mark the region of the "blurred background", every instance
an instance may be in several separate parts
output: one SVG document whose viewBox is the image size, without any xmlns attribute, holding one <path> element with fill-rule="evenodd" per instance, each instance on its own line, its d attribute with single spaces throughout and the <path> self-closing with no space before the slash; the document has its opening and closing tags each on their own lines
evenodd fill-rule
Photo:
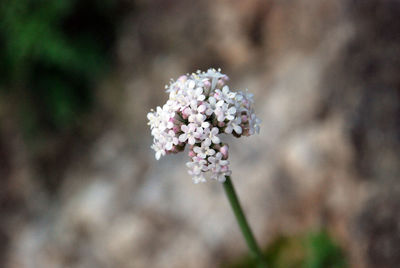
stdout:
<svg viewBox="0 0 400 268">
<path fill-rule="evenodd" d="M 251 225 L 266 254 L 270 267 L 381 267 L 400 267 L 400 1 L 394 0 L 269 0 L 213 0 L 200 1 L 176 0 L 61 0 L 57 1 L 3 0 L 0 4 L 0 267 L 14 268 L 23 267 L 252 267 L 245 244 L 221 187 L 216 181 L 194 186 L 184 164 L 188 160 L 185 154 L 169 156 L 157 161 L 150 147 L 152 140 L 145 116 L 150 109 L 166 102 L 164 86 L 170 79 L 199 69 L 218 68 L 230 76 L 230 87 L 239 90 L 248 89 L 255 94 L 257 114 L 263 121 L 260 135 L 241 139 L 224 138 L 230 145 L 230 158 L 234 182 Z"/>
</svg>

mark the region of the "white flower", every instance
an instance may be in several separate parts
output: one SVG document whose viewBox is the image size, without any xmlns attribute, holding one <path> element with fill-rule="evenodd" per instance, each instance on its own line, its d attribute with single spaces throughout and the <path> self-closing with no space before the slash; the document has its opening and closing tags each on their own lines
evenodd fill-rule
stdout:
<svg viewBox="0 0 400 268">
<path fill-rule="evenodd" d="M 229 176 L 231 173 L 228 166 L 229 165 L 229 161 L 228 160 L 224 160 L 222 159 L 223 155 L 219 152 L 215 155 L 215 157 L 212 156 L 208 158 L 209 163 L 210 161 L 209 169 L 212 173 L 211 178 L 223 182 L 226 180 L 225 176 Z"/>
<path fill-rule="evenodd" d="M 164 105 L 163 108 L 159 107 L 158 106 L 156 112 L 149 112 L 147 116 L 149 120 L 149 124 L 151 128 L 152 129 L 157 128 L 161 131 L 163 131 L 166 129 L 170 129 L 173 127 L 173 123 L 171 122 L 171 118 L 173 118 L 175 114 L 175 112 L 171 111 L 169 105 Z"/>
<path fill-rule="evenodd" d="M 233 130 L 238 134 L 242 134 L 242 127 L 240 126 L 241 122 L 241 120 L 240 116 L 229 122 L 228 123 L 225 129 L 225 133 L 230 134 L 231 134 Z"/>
<path fill-rule="evenodd" d="M 253 135 L 255 131 L 258 134 L 260 130 L 260 125 L 261 121 L 260 119 L 256 117 L 255 113 L 252 113 L 249 120 L 249 134 L 252 135 Z"/>
<path fill-rule="evenodd" d="M 173 130 L 169 130 L 167 134 L 165 131 L 163 137 L 164 135 L 165 149 L 167 150 L 171 150 L 173 146 L 173 145 L 177 145 L 179 143 L 178 139 L 175 135 L 175 132 Z"/>
<path fill-rule="evenodd" d="M 236 112 L 236 108 L 232 106 L 233 107 L 231 107 L 225 111 L 225 119 L 228 120 L 233 120 L 235 118 Z"/>
<path fill-rule="evenodd" d="M 188 124 L 190 125 L 183 125 L 182 124 L 181 129 L 183 132 L 184 133 L 179 136 L 179 141 L 182 142 L 186 142 L 184 141 L 188 140 L 188 144 L 192 144 L 191 145 L 195 144 L 196 140 L 196 139 L 200 138 L 202 134 L 202 130 L 194 124 L 192 123 Z"/>
<path fill-rule="evenodd" d="M 204 159 L 205 158 L 208 156 L 211 156 L 215 154 L 215 150 L 210 148 L 209 145 L 207 145 L 203 142 L 199 148 L 199 146 L 195 146 L 193 149 L 193 150 L 197 155 L 199 157 Z"/>
<path fill-rule="evenodd" d="M 224 103 L 220 106 L 216 107 L 215 111 L 214 111 L 218 121 L 221 122 L 225 121 L 226 120 L 233 120 L 235 117 L 236 113 L 236 109 L 234 106 L 230 107 L 229 106 L 227 103 Z"/>
<path fill-rule="evenodd" d="M 220 142 L 220 138 L 216 135 L 219 133 L 219 129 L 216 127 L 214 127 L 210 130 L 209 128 L 205 129 L 203 133 L 203 137 L 204 141 L 203 142 L 206 146 L 210 146 L 212 144 L 210 143 L 219 144 Z"/>
<path fill-rule="evenodd" d="M 225 103 L 224 102 L 221 106 L 217 106 L 215 110 L 214 111 L 216 117 L 219 122 L 223 122 L 225 119 L 225 115 L 228 109 L 228 105 Z"/>
<path fill-rule="evenodd" d="M 149 124 L 151 129 L 156 128 L 158 128 L 163 121 L 161 116 L 159 115 L 159 111 L 163 111 L 161 109 L 161 107 L 157 107 L 157 111 L 149 112 L 147 115 L 148 120 L 149 120 L 148 124 Z"/>
<path fill-rule="evenodd" d="M 166 154 L 165 151 L 162 146 L 161 147 L 159 143 L 154 143 L 151 147 L 156 153 L 155 152 L 155 157 L 158 161 L 159 160 L 161 156 Z"/>
<path fill-rule="evenodd" d="M 194 87 L 196 86 L 196 82 L 193 80 L 187 80 L 186 84 L 188 89 L 188 91 L 193 91 Z"/>
<path fill-rule="evenodd" d="M 195 124 L 200 127 L 204 128 L 208 128 L 210 125 L 210 123 L 205 121 L 207 117 L 204 113 L 206 109 L 206 105 L 202 104 L 198 106 L 197 104 L 194 104 L 190 106 L 192 108 L 190 109 L 186 109 L 185 112 L 188 116 L 188 121 Z"/>
<path fill-rule="evenodd" d="M 187 162 L 186 165 L 189 169 L 188 171 L 189 175 L 191 175 L 194 182 L 197 183 L 201 182 L 205 182 L 206 180 L 204 176 L 204 171 L 205 173 L 208 169 L 207 164 L 206 166 L 207 161 L 203 159 L 195 157 L 193 157 L 191 162 Z"/>
<path fill-rule="evenodd" d="M 191 114 L 188 119 L 188 121 L 195 124 L 200 127 L 204 128 L 208 128 L 210 125 L 210 123 L 205 121 L 206 120 L 206 116 L 203 114 L 200 113 L 196 114 Z"/>
<path fill-rule="evenodd" d="M 211 86 L 211 90 L 214 90 L 217 83 L 218 79 L 222 78 L 226 75 L 221 74 L 219 69 L 218 71 L 214 69 L 210 69 L 205 73 L 203 73 L 203 76 L 209 78 L 212 82 Z"/>
<path fill-rule="evenodd" d="M 190 105 L 190 101 L 189 97 L 179 93 L 171 92 L 170 95 L 169 100 L 166 102 L 176 111 L 177 111 L 186 107 Z"/>
<path fill-rule="evenodd" d="M 206 167 L 206 160 L 202 159 L 201 160 L 197 160 L 193 159 L 193 161 L 189 162 L 186 163 L 186 165 L 189 169 L 189 174 L 192 175 L 200 175 Z"/>
<path fill-rule="evenodd" d="M 206 111 L 206 115 L 210 116 L 213 112 L 214 113 L 217 108 L 223 106 L 224 102 L 223 100 L 217 101 L 214 97 L 210 96 L 208 100 L 208 106 Z"/>
<path fill-rule="evenodd" d="M 201 87 L 199 87 L 193 90 L 189 90 L 188 89 L 187 94 L 191 100 L 202 101 L 205 99 L 205 95 L 203 95 L 203 88 Z"/>
<path fill-rule="evenodd" d="M 215 90 L 215 92 L 214 97 L 218 100 L 223 100 L 228 103 L 233 103 L 233 99 L 235 98 L 236 94 L 237 93 L 233 92 L 230 91 L 228 86 L 224 86 L 222 89 L 222 91 L 218 89 Z"/>
</svg>

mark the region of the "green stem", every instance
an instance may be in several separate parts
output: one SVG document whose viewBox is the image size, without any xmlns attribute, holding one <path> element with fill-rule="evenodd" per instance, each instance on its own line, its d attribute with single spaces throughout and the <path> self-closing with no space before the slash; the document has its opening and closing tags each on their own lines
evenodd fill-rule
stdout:
<svg viewBox="0 0 400 268">
<path fill-rule="evenodd" d="M 243 235 L 249 248 L 251 256 L 257 263 L 257 267 L 262 268 L 267 268 L 266 263 L 262 253 L 258 245 L 248 224 L 240 204 L 233 185 L 231 180 L 229 176 L 226 176 L 226 180 L 223 184 L 224 189 L 231 206 Z"/>
</svg>

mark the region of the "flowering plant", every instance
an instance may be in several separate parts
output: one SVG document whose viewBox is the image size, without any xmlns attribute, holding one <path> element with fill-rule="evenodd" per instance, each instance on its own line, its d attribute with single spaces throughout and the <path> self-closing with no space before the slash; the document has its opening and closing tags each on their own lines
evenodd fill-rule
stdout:
<svg viewBox="0 0 400 268">
<path fill-rule="evenodd" d="M 248 224 L 236 194 L 230 178 L 231 172 L 229 168 L 228 153 L 228 145 L 221 142 L 220 136 L 222 133 L 231 134 L 236 137 L 249 136 L 259 132 L 260 126 L 260 121 L 254 113 L 253 102 L 253 95 L 247 92 L 232 92 L 226 84 L 228 76 L 215 69 L 210 69 L 206 72 L 198 72 L 181 76 L 176 81 L 172 80 L 166 87 L 170 99 L 162 107 L 158 107 L 147 115 L 154 140 L 152 147 L 155 151 L 155 156 L 157 160 L 164 155 L 183 151 L 188 143 L 191 161 L 186 164 L 195 183 L 206 182 L 206 173 L 212 174 L 209 177 L 222 183 L 237 220 L 251 253 L 259 267 L 266 267 L 265 260 Z"/>
<path fill-rule="evenodd" d="M 171 80 L 170 84 L 165 86 L 170 97 L 163 107 L 158 107 L 147 115 L 154 140 L 152 147 L 155 151 L 155 156 L 157 160 L 164 155 L 183 151 L 188 143 L 190 161 L 186 164 L 195 183 L 206 182 L 206 173 L 209 172 L 211 178 L 225 183 L 226 176 L 231 176 L 228 158 L 228 145 L 221 142 L 220 134 L 231 134 L 236 137 L 249 136 L 259 132 L 260 126 L 260 120 L 256 117 L 253 106 L 253 95 L 245 91 L 232 92 L 226 83 L 228 80 L 228 76 L 215 69 L 210 69 L 206 72 L 198 72 L 181 76 L 175 81 Z"/>
</svg>

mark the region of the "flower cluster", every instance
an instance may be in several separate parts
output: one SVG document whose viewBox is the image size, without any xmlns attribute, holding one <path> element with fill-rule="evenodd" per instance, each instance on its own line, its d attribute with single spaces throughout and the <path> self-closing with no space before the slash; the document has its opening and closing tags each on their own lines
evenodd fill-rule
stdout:
<svg viewBox="0 0 400 268">
<path fill-rule="evenodd" d="M 206 172 L 211 174 L 210 178 L 225 182 L 225 177 L 230 175 L 228 156 L 228 146 L 220 141 L 220 133 L 232 134 L 236 137 L 249 136 L 259 132 L 260 121 L 254 113 L 253 102 L 253 95 L 247 92 L 232 92 L 226 84 L 229 78 L 218 70 L 210 69 L 206 72 L 198 72 L 181 76 L 175 81 L 171 80 L 170 84 L 165 86 L 169 95 L 169 99 L 163 107 L 158 107 L 147 115 L 154 140 L 152 147 L 155 151 L 155 156 L 157 160 L 164 155 L 183 151 L 187 143 L 188 144 L 191 161 L 186 164 L 195 183 L 206 181 Z"/>
</svg>

